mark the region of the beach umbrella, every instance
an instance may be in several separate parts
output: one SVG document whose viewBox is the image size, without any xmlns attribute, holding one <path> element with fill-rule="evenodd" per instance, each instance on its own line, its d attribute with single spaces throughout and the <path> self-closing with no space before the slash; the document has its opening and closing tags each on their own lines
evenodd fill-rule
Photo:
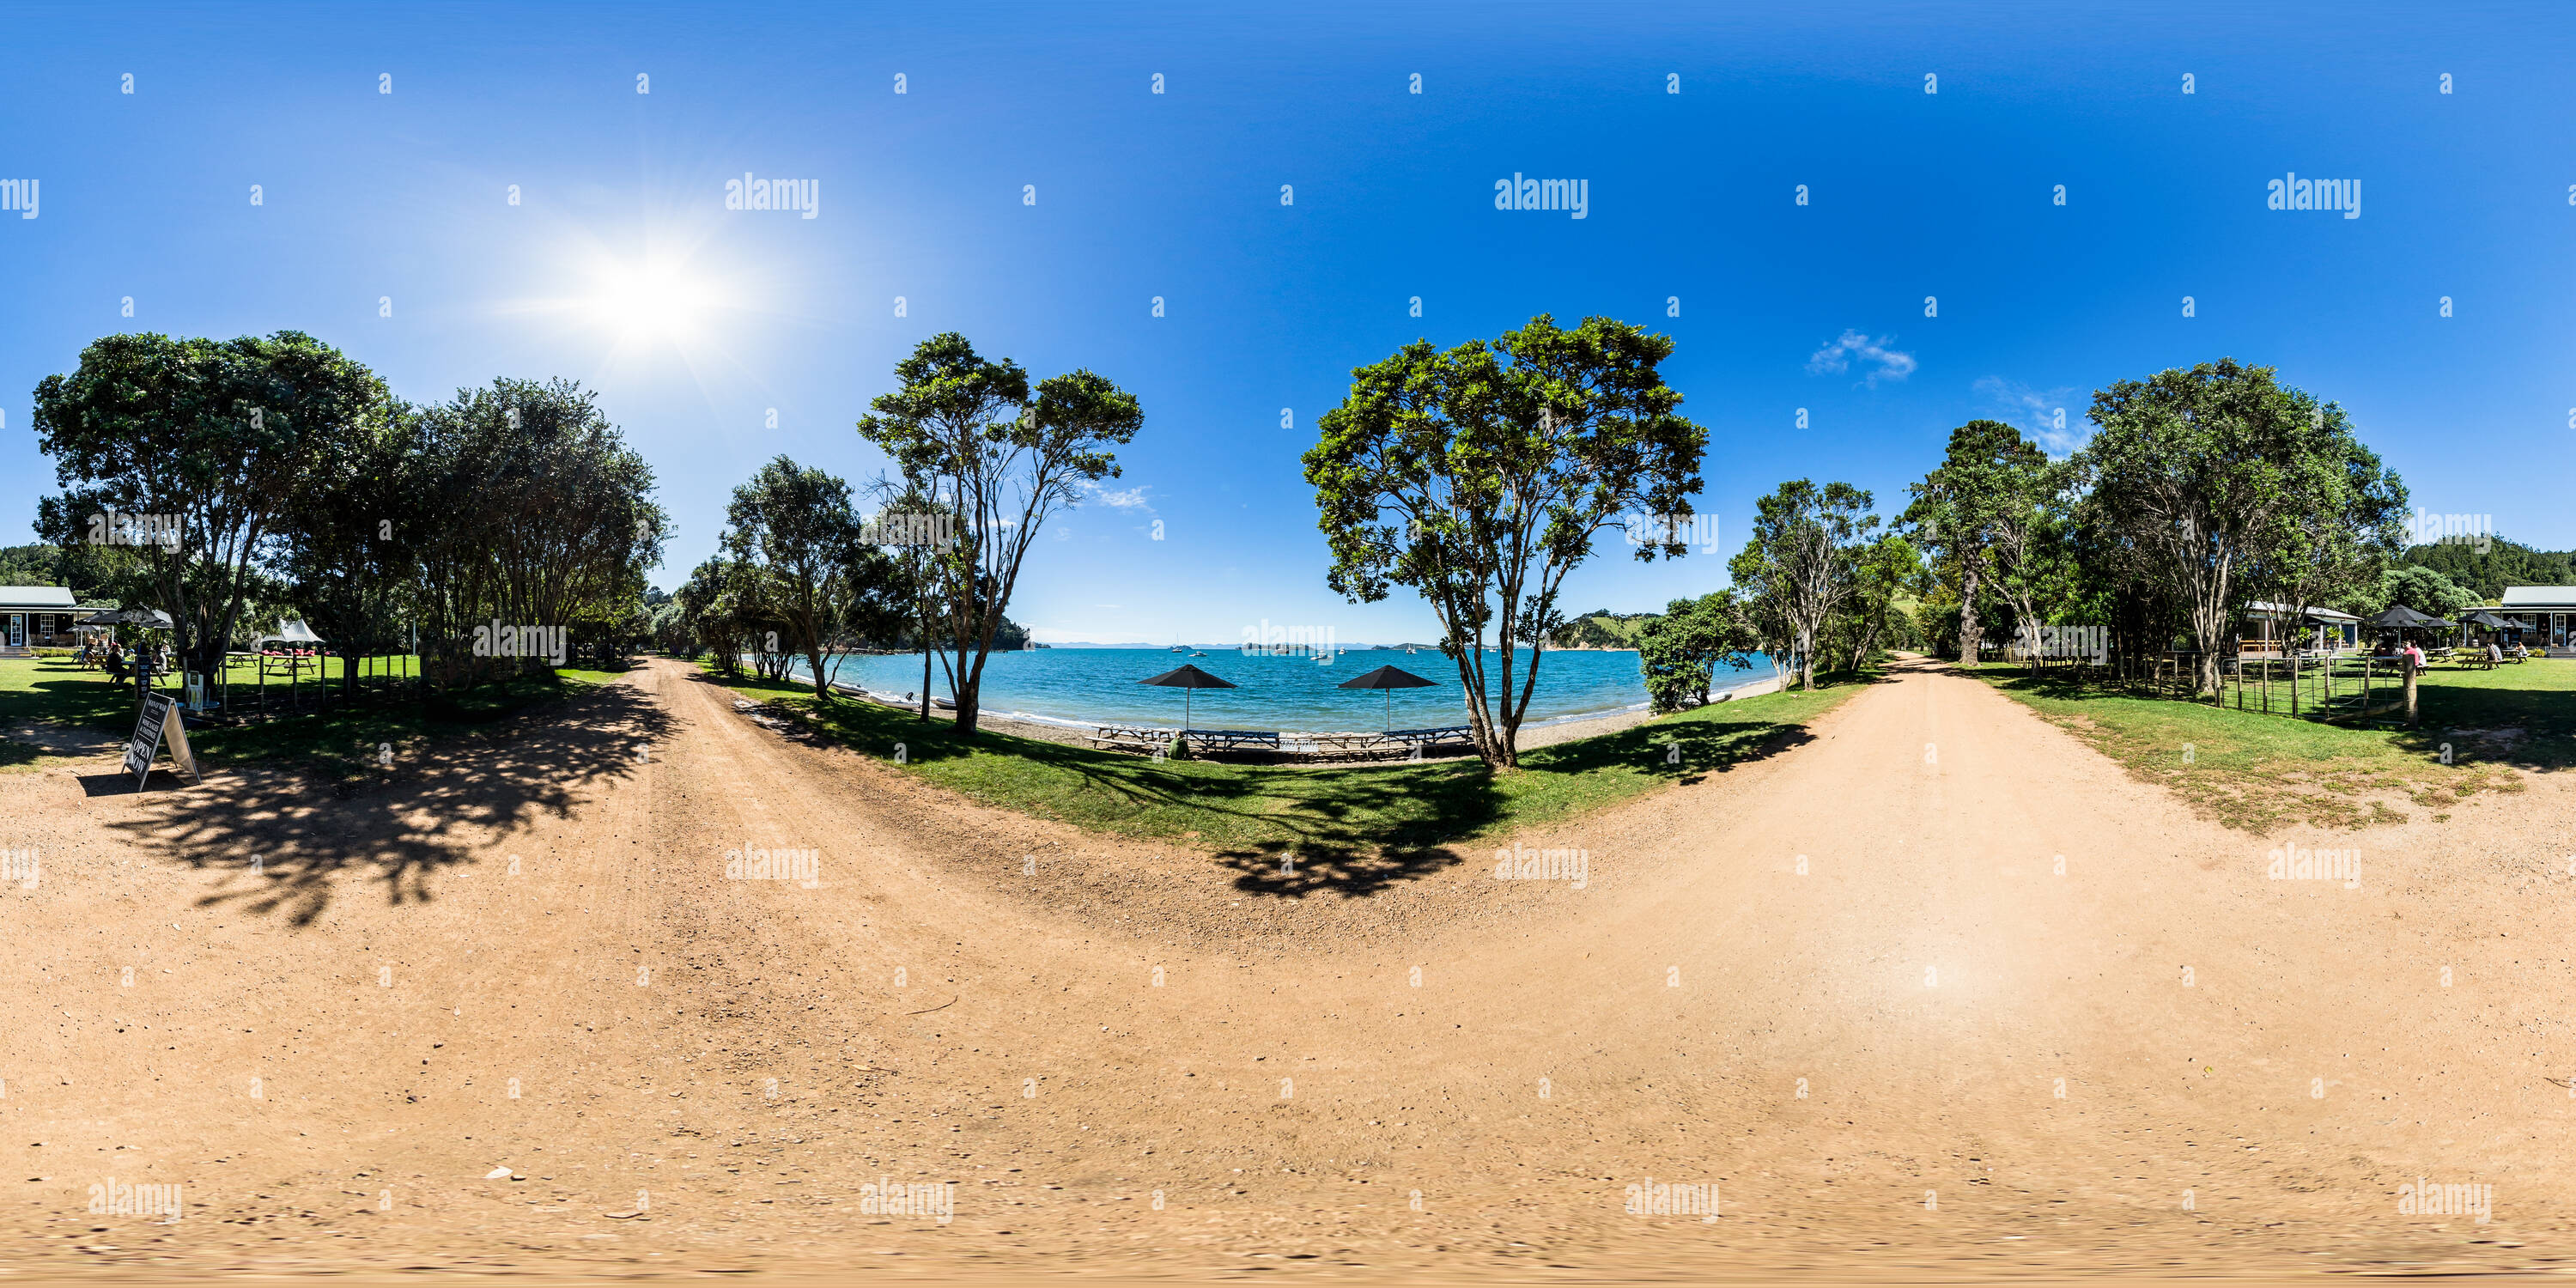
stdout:
<svg viewBox="0 0 2576 1288">
<path fill-rule="evenodd" d="M 1178 687 L 1185 690 L 1185 705 L 1184 728 L 1189 726 L 1190 690 L 1238 687 L 1202 670 L 1194 665 L 1186 664 L 1180 668 L 1139 681 L 1140 684 L 1162 687 Z"/>
<path fill-rule="evenodd" d="M 2487 630 L 2508 629 L 2514 624 L 2484 609 L 2480 609 L 2465 614 L 2461 620 L 2465 624 L 2474 625 Z"/>
<path fill-rule="evenodd" d="M 2445 619 L 2428 616 L 2401 604 L 2392 606 L 2380 613 L 2364 619 L 2367 624 L 2381 630 L 2401 632 L 2408 629 L 2430 630 L 2449 627 L 2455 624 Z"/>
<path fill-rule="evenodd" d="M 2410 629 L 2444 627 L 2454 624 L 2446 620 L 2426 615 L 2401 604 L 2392 606 L 2380 613 L 2364 619 L 2368 624 L 2381 629 Z"/>
<path fill-rule="evenodd" d="M 2379 628 L 2413 628 L 2442 623 L 2440 619 L 2434 618 L 2400 604 L 2364 619 L 2368 623 Z"/>
<path fill-rule="evenodd" d="M 102 611 L 82 620 L 78 625 L 132 625 L 160 629 L 171 629 L 174 624 L 171 618 L 161 610 L 146 608 Z"/>
<path fill-rule="evenodd" d="M 1391 692 L 1396 689 L 1426 687 L 1435 687 L 1435 682 L 1402 670 L 1392 665 L 1386 665 L 1336 686 L 1345 689 L 1386 690 L 1386 728 L 1391 731 Z"/>
</svg>

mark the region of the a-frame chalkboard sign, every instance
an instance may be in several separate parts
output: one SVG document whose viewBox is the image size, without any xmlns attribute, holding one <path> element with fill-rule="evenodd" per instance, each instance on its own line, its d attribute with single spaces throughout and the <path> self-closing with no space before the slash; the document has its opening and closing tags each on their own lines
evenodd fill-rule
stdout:
<svg viewBox="0 0 2576 1288">
<path fill-rule="evenodd" d="M 200 776 L 185 734 L 178 705 L 169 695 L 153 691 L 146 696 L 133 734 L 126 748 L 124 769 L 136 775 L 136 791 L 145 785 L 162 743 L 167 742 L 175 765 L 191 784 L 199 783 Z"/>
</svg>

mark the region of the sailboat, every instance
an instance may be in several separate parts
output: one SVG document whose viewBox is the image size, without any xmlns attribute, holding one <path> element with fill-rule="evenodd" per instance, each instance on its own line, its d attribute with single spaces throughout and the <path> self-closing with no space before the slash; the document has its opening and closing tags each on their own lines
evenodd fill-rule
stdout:
<svg viewBox="0 0 2576 1288">
<path fill-rule="evenodd" d="M 1187 651 L 1185 646 L 1177 641 L 1167 650 L 1172 653 L 1183 653 Z"/>
</svg>

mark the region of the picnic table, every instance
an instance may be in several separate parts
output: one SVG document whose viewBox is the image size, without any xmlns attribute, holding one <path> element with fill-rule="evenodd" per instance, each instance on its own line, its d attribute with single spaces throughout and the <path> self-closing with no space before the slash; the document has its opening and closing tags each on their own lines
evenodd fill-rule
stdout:
<svg viewBox="0 0 2576 1288">
<path fill-rule="evenodd" d="M 1275 731 L 1168 729 L 1126 726 L 1097 726 L 1094 734 L 1088 736 L 1088 741 L 1095 747 L 1151 753 L 1168 747 L 1174 737 L 1181 737 L 1195 751 L 1282 750 L 1282 735 Z"/>
<path fill-rule="evenodd" d="M 1456 726 L 1390 731 L 1380 736 L 1407 747 L 1428 751 L 1473 746 L 1472 726 Z"/>
<path fill-rule="evenodd" d="M 1093 747 L 1147 753 L 1167 747 L 1176 730 L 1123 726 L 1099 726 L 1089 740 Z"/>
<path fill-rule="evenodd" d="M 1175 736 L 1184 739 L 1194 752 L 1257 751 L 1337 759 L 1391 756 L 1472 747 L 1472 730 L 1467 726 L 1364 732 L 1284 734 L 1277 731 L 1168 729 L 1133 726 L 1101 725 L 1087 739 L 1093 747 L 1149 754 L 1167 748 Z"/>
<path fill-rule="evenodd" d="M 1182 730 L 1181 735 L 1194 750 L 1205 751 L 1265 750 L 1278 751 L 1281 747 L 1281 734 L 1275 731 L 1223 730 Z"/>
</svg>

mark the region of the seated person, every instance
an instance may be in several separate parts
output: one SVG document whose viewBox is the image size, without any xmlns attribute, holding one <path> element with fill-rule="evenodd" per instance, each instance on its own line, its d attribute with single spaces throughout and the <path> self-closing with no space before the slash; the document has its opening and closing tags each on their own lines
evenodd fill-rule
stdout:
<svg viewBox="0 0 2576 1288">
<path fill-rule="evenodd" d="M 2503 662 L 2504 655 L 2500 645 L 2491 640 L 2487 644 L 2485 650 L 2485 657 L 2491 666 Z"/>
</svg>

